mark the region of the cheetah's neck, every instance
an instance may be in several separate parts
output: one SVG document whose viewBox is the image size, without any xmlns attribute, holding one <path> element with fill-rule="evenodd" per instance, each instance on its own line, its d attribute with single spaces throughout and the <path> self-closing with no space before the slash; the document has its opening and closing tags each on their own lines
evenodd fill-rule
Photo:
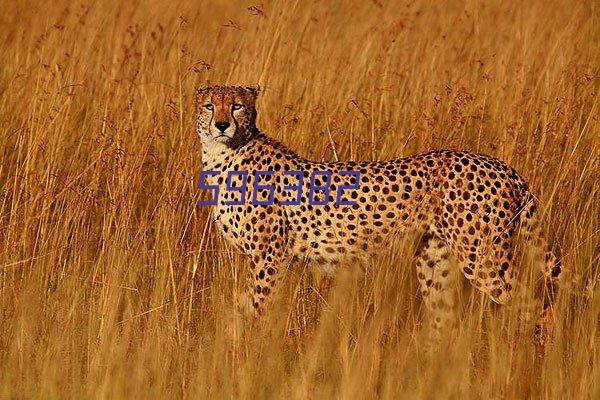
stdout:
<svg viewBox="0 0 600 400">
<path fill-rule="evenodd" d="M 222 144 L 216 144 L 202 143 L 202 154 L 203 170 L 220 170 L 223 164 L 235 154 L 235 150 L 233 150 Z"/>
<path fill-rule="evenodd" d="M 223 166 L 237 154 L 241 148 L 246 147 L 260 135 L 260 132 L 256 131 L 249 139 L 243 142 L 226 143 L 211 141 L 202 141 L 202 152 L 203 170 L 221 170 Z"/>
<path fill-rule="evenodd" d="M 265 134 L 257 131 L 250 140 L 238 147 L 232 148 L 224 144 L 216 144 L 202 143 L 202 149 L 203 169 L 206 170 L 220 171 L 226 168 L 232 159 L 239 157 L 243 159 L 246 152 L 250 151 L 254 148 L 259 148 L 261 153 L 270 152 L 279 152 L 289 157 L 299 160 L 302 159 L 297 154 L 280 142 L 271 138 Z"/>
</svg>

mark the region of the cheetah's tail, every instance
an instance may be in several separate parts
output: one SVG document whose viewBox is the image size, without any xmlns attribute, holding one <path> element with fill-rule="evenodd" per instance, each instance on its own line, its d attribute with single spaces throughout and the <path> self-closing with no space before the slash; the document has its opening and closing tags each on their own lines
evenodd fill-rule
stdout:
<svg viewBox="0 0 600 400">
<path fill-rule="evenodd" d="M 518 219 L 521 227 L 520 231 L 522 236 L 529 246 L 531 254 L 534 258 L 537 265 L 541 268 L 544 278 L 538 290 L 538 294 L 542 295 L 542 310 L 535 328 L 536 337 L 538 338 L 538 343 L 545 350 L 548 337 L 551 340 L 554 323 L 553 311 L 558 291 L 558 283 L 559 277 L 562 271 L 562 264 L 560 258 L 556 255 L 560 253 L 558 247 L 549 245 L 545 240 L 542 234 L 538 215 L 536 215 L 537 203 L 533 195 L 527 192 L 524 198 Z"/>
<path fill-rule="evenodd" d="M 548 244 L 543 236 L 538 215 L 536 214 L 537 206 L 537 202 L 533 195 L 528 192 L 524 197 L 518 219 L 520 226 L 520 232 L 522 236 L 531 248 L 533 254 L 537 261 L 545 278 L 554 286 L 560 275 L 562 270 L 562 264 L 559 257 L 560 251 L 557 246 Z"/>
</svg>

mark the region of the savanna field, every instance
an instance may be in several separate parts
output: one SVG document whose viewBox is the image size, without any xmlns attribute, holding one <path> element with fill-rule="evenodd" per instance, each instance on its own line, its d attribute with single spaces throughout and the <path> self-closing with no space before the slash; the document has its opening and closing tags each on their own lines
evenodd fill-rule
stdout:
<svg viewBox="0 0 600 400">
<path fill-rule="evenodd" d="M 0 1 L 0 399 L 122 398 L 452 399 L 600 399 L 600 286 L 600 4 L 596 1 L 264 1 L 16 1 Z M 398 239 L 393 249 L 352 270 L 342 270 L 335 278 L 311 271 L 301 262 L 289 265 L 279 300 L 263 325 L 233 324 L 236 299 L 243 287 L 250 262 L 218 236 L 207 207 L 197 207 L 201 149 L 195 130 L 195 89 L 208 84 L 260 85 L 257 126 L 307 158 L 326 161 L 391 159 L 442 148 L 491 154 L 508 162 L 528 181 L 539 200 L 546 236 L 560 246 L 564 268 L 556 312 L 555 340 L 544 359 L 536 357 L 532 329 L 524 329 L 515 307 L 499 307 L 465 283 L 460 294 L 460 323 L 450 342 L 427 361 L 420 337 L 423 307 L 413 264 L 415 239 Z"/>
</svg>

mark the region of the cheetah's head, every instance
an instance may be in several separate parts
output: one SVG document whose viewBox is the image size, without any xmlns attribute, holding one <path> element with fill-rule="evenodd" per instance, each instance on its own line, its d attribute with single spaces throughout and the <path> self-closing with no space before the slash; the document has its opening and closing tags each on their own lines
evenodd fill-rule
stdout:
<svg viewBox="0 0 600 400">
<path fill-rule="evenodd" d="M 257 130 L 255 125 L 256 119 L 256 101 L 259 91 L 259 87 L 221 86 L 212 86 L 198 89 L 198 115 L 196 129 L 204 146 L 224 145 L 231 148 L 236 148 L 247 142 Z"/>
</svg>

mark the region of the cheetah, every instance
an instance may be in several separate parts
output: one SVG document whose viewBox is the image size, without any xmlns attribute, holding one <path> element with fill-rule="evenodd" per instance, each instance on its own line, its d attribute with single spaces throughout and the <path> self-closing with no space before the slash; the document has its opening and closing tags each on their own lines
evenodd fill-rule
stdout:
<svg viewBox="0 0 600 400">
<path fill-rule="evenodd" d="M 386 239 L 408 231 L 418 231 L 421 238 L 415 257 L 416 271 L 431 334 L 435 341 L 453 322 L 454 291 L 450 288 L 462 274 L 477 289 L 499 304 L 505 304 L 510 300 L 515 284 L 516 275 L 512 268 L 517 232 L 531 243 L 544 275 L 544 302 L 536 330 L 542 332 L 550 319 L 562 265 L 553 251 L 544 245 L 536 217 L 536 200 L 523 180 L 515 170 L 499 159 L 490 156 L 460 151 L 440 150 L 389 161 L 355 162 L 315 162 L 303 158 L 256 128 L 258 87 L 214 86 L 197 89 L 198 113 L 196 129 L 201 141 L 203 169 L 214 173 L 201 178 L 201 186 L 221 189 L 214 198 L 213 219 L 222 236 L 235 247 L 252 259 L 248 296 L 252 315 L 263 315 L 270 302 L 286 261 L 292 258 L 301 259 L 322 270 L 332 272 L 341 265 L 364 259 L 386 244 Z M 265 185 L 272 185 L 271 193 L 264 189 Z M 256 171 L 266 171 L 262 177 Z"/>
</svg>

